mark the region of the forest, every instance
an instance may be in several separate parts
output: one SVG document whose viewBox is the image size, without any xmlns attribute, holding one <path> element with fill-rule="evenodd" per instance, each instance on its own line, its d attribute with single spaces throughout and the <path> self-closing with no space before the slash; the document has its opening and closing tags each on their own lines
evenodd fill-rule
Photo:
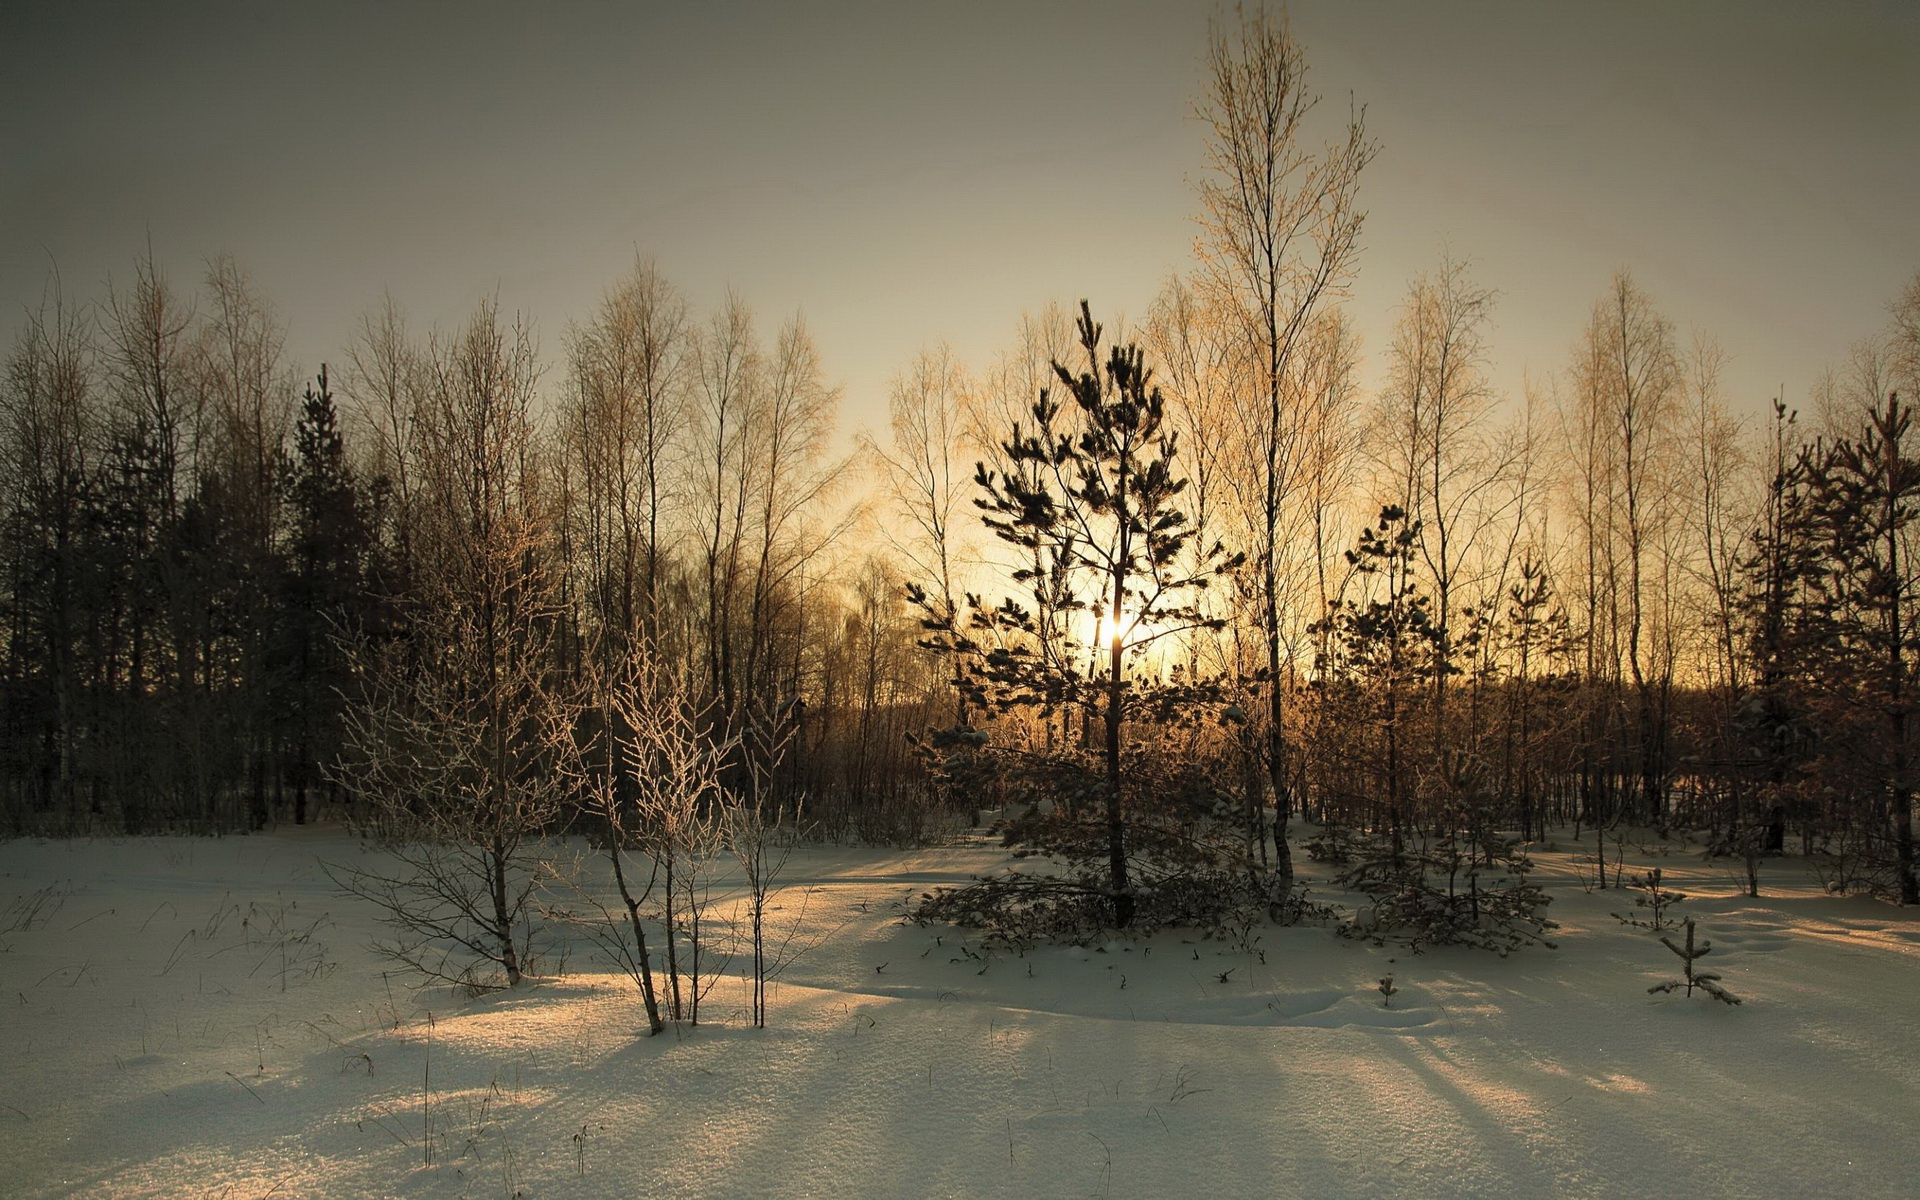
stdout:
<svg viewBox="0 0 1920 1200">
<path fill-rule="evenodd" d="M 1920 19 L 1900 5 L 1250 5 L 1060 2 L 1034 5 L 165 6 L 112 14 L 0 5 L 0 142 L 0 692 L 0 1191 L 25 1197 L 667 1197 L 1920 1195 L 1920 876 L 1913 831 L 1920 739 L 1920 242 L 1908 222 Z"/>
<path fill-rule="evenodd" d="M 1910 403 L 1920 382 L 1920 275 L 1808 398 L 1727 396 L 1712 332 L 1678 330 L 1627 269 L 1603 281 L 1558 370 L 1507 396 L 1490 383 L 1500 296 L 1450 252 L 1405 286 L 1389 345 L 1361 347 L 1346 304 L 1363 257 L 1367 169 L 1379 149 L 1360 110 L 1321 105 L 1285 23 L 1257 12 L 1216 32 L 1198 98 L 1208 169 L 1195 185 L 1195 259 L 1132 324 L 1103 320 L 1097 295 L 1019 315 L 1003 353 L 973 364 L 935 343 L 893 376 L 887 428 L 851 436 L 837 425 L 838 391 L 801 318 L 770 324 L 736 296 L 703 313 L 645 259 L 611 271 L 602 303 L 544 340 L 494 297 L 455 327 L 421 331 L 389 302 L 311 379 L 292 378 L 274 305 L 227 256 L 193 279 L 168 278 L 148 255 L 101 293 L 73 295 L 56 275 L 8 349 L 0 394 L 0 824 L 8 834 L 231 833 L 315 821 L 496 846 L 508 861 L 541 836 L 585 831 L 652 845 L 667 818 L 642 802 L 668 748 L 642 728 L 671 712 L 709 766 L 680 801 L 831 840 L 924 845 L 994 818 L 1008 844 L 1067 864 L 1072 921 L 1201 920 L 1220 896 L 1291 912 L 1296 852 L 1385 872 L 1378 886 L 1405 898 L 1436 873 L 1491 871 L 1552 828 L 1591 838 L 1604 865 L 1609 831 L 1698 832 L 1758 889 L 1767 855 L 1805 856 L 1831 889 L 1920 903 L 1913 848 L 1913 692 L 1920 683 L 1920 465 Z M 1004 919 L 1034 898 L 972 893 L 958 907 Z"/>
</svg>

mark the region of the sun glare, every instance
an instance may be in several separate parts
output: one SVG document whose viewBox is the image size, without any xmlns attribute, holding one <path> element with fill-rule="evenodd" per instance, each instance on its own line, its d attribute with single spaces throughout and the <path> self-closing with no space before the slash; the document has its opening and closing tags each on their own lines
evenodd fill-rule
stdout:
<svg viewBox="0 0 1920 1200">
<path fill-rule="evenodd" d="M 1098 625 L 1098 643 L 1103 646 L 1110 646 L 1117 642 L 1130 641 L 1138 624 L 1137 614 L 1116 613 L 1110 609 L 1101 614 Z"/>
</svg>

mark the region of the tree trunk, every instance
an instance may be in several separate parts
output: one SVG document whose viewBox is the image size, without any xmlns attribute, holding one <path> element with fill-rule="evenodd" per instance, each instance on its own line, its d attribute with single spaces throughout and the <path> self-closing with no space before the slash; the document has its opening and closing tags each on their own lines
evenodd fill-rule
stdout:
<svg viewBox="0 0 1920 1200">
<path fill-rule="evenodd" d="M 500 945 L 501 956 L 500 961 L 506 975 L 509 988 L 521 983 L 521 968 L 513 936 L 512 920 L 507 899 L 507 890 L 510 853 L 497 844 L 489 850 L 489 880 L 494 919 L 495 933 Z"/>
<path fill-rule="evenodd" d="M 641 975 L 641 987 L 650 1033 L 656 1035 L 664 1030 L 643 924 L 639 914 L 639 900 L 633 896 L 625 877 L 620 846 L 621 833 L 616 822 L 609 816 L 610 854 L 617 886 L 628 915 L 636 946 L 636 955 Z"/>
<path fill-rule="evenodd" d="M 1127 928 L 1133 920 L 1135 902 L 1130 887 L 1125 845 L 1121 769 L 1121 727 L 1123 712 L 1122 640 L 1117 630 L 1111 638 L 1107 703 L 1105 718 L 1106 814 L 1109 867 L 1114 926 L 1121 929 Z M 1117 625 L 1119 609 L 1117 595 L 1114 610 Z"/>
</svg>

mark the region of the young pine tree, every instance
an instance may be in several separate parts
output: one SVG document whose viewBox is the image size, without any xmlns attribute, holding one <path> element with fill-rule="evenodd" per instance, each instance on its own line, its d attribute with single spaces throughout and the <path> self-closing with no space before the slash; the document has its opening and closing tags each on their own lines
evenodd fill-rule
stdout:
<svg viewBox="0 0 1920 1200">
<path fill-rule="evenodd" d="M 1078 711 L 1098 734 L 1100 841 L 1111 923 L 1122 929 L 1133 922 L 1137 901 L 1129 861 L 1127 728 L 1129 721 L 1182 709 L 1216 696 L 1218 688 L 1190 678 L 1169 681 L 1140 667 L 1148 647 L 1167 638 L 1220 625 L 1198 606 L 1203 589 L 1238 563 L 1221 545 L 1203 546 L 1178 500 L 1188 483 L 1176 470 L 1177 438 L 1142 352 L 1136 345 L 1107 349 L 1084 301 L 1077 329 L 1085 366 L 1077 371 L 1055 361 L 1055 385 L 1043 389 L 1030 410 L 1031 424 L 1017 423 L 1000 448 L 1001 470 L 977 467 L 978 506 L 987 527 L 1026 563 L 1013 577 L 1031 590 L 1032 608 L 1010 598 L 960 631 L 920 587 L 909 591 L 933 634 L 929 644 L 973 661 L 967 683 L 979 707 Z"/>
<path fill-rule="evenodd" d="M 1711 943 L 1703 941 L 1695 943 L 1695 921 L 1690 917 L 1684 922 L 1685 934 L 1684 948 L 1664 935 L 1659 940 L 1683 961 L 1684 979 L 1670 980 L 1648 988 L 1649 994 L 1661 994 L 1683 989 L 1689 998 L 1696 986 L 1726 1004 L 1738 1005 L 1743 1002 L 1720 985 L 1721 976 L 1716 973 L 1696 972 L 1694 962 L 1711 952 Z"/>
</svg>

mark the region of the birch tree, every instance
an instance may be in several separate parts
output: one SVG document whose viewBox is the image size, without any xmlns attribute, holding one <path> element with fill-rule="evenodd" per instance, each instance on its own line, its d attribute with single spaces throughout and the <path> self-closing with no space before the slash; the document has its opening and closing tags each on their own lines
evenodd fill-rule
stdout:
<svg viewBox="0 0 1920 1200">
<path fill-rule="evenodd" d="M 1236 431 L 1255 470 L 1234 482 L 1246 517 L 1257 624 L 1262 634 L 1266 732 L 1265 763 L 1278 815 L 1273 835 L 1279 881 L 1290 885 L 1293 874 L 1285 827 L 1293 802 L 1288 783 L 1285 695 L 1288 608 L 1285 523 L 1301 483 L 1303 407 L 1288 387 L 1299 351 L 1321 313 L 1340 296 L 1354 271 L 1364 213 L 1356 206 L 1359 178 L 1377 150 L 1357 109 L 1322 146 L 1309 143 L 1309 123 L 1319 100 L 1307 86 L 1305 52 L 1282 19 L 1258 9 L 1214 26 L 1208 44 L 1205 90 L 1195 108 L 1208 131 L 1206 172 L 1201 180 L 1200 278 L 1210 301 L 1226 313 L 1245 375 L 1236 392 Z"/>
<path fill-rule="evenodd" d="M 422 503 L 418 513 L 423 551 L 422 620 L 410 631 L 412 645 L 367 641 L 360 650 L 368 690 L 350 710 L 341 780 L 369 804 L 372 831 L 388 846 L 399 868 L 350 872 L 341 881 L 382 907 L 401 935 L 391 948 L 400 959 L 430 976 L 486 987 L 488 963 L 512 987 L 527 972 L 534 886 L 542 869 L 534 848 L 560 807 L 564 777 L 554 769 L 555 730 L 573 722 L 551 675 L 556 611 L 551 535 L 533 414 L 538 357 L 525 325 L 505 322 L 490 299 L 454 335 L 434 338 L 414 427 Z"/>
<path fill-rule="evenodd" d="M 926 591 L 942 618 L 951 623 L 959 616 L 958 584 L 966 544 L 959 527 L 963 506 L 962 489 L 969 481 L 962 456 L 962 399 L 970 389 L 963 369 L 946 346 L 922 352 L 907 369 L 894 377 L 889 392 L 890 442 L 885 448 L 869 439 L 868 451 L 881 465 L 892 512 L 904 519 L 907 536 L 889 535 L 902 554 L 915 580 L 927 580 Z M 948 673 L 953 682 L 954 724 L 965 725 L 969 717 L 957 658 L 950 658 Z"/>
<path fill-rule="evenodd" d="M 1485 377 L 1485 337 L 1493 293 L 1472 284 L 1462 263 L 1448 255 L 1434 274 L 1418 276 L 1409 289 L 1389 352 L 1389 377 L 1382 398 L 1381 429 L 1374 441 L 1383 453 L 1395 500 L 1407 513 L 1432 592 L 1431 627 L 1435 659 L 1430 678 L 1432 754 L 1436 767 L 1442 764 L 1449 741 L 1447 703 L 1451 678 L 1456 673 L 1462 587 L 1475 554 L 1501 507 L 1498 489 L 1503 474 L 1487 425 L 1495 397 Z"/>
</svg>

